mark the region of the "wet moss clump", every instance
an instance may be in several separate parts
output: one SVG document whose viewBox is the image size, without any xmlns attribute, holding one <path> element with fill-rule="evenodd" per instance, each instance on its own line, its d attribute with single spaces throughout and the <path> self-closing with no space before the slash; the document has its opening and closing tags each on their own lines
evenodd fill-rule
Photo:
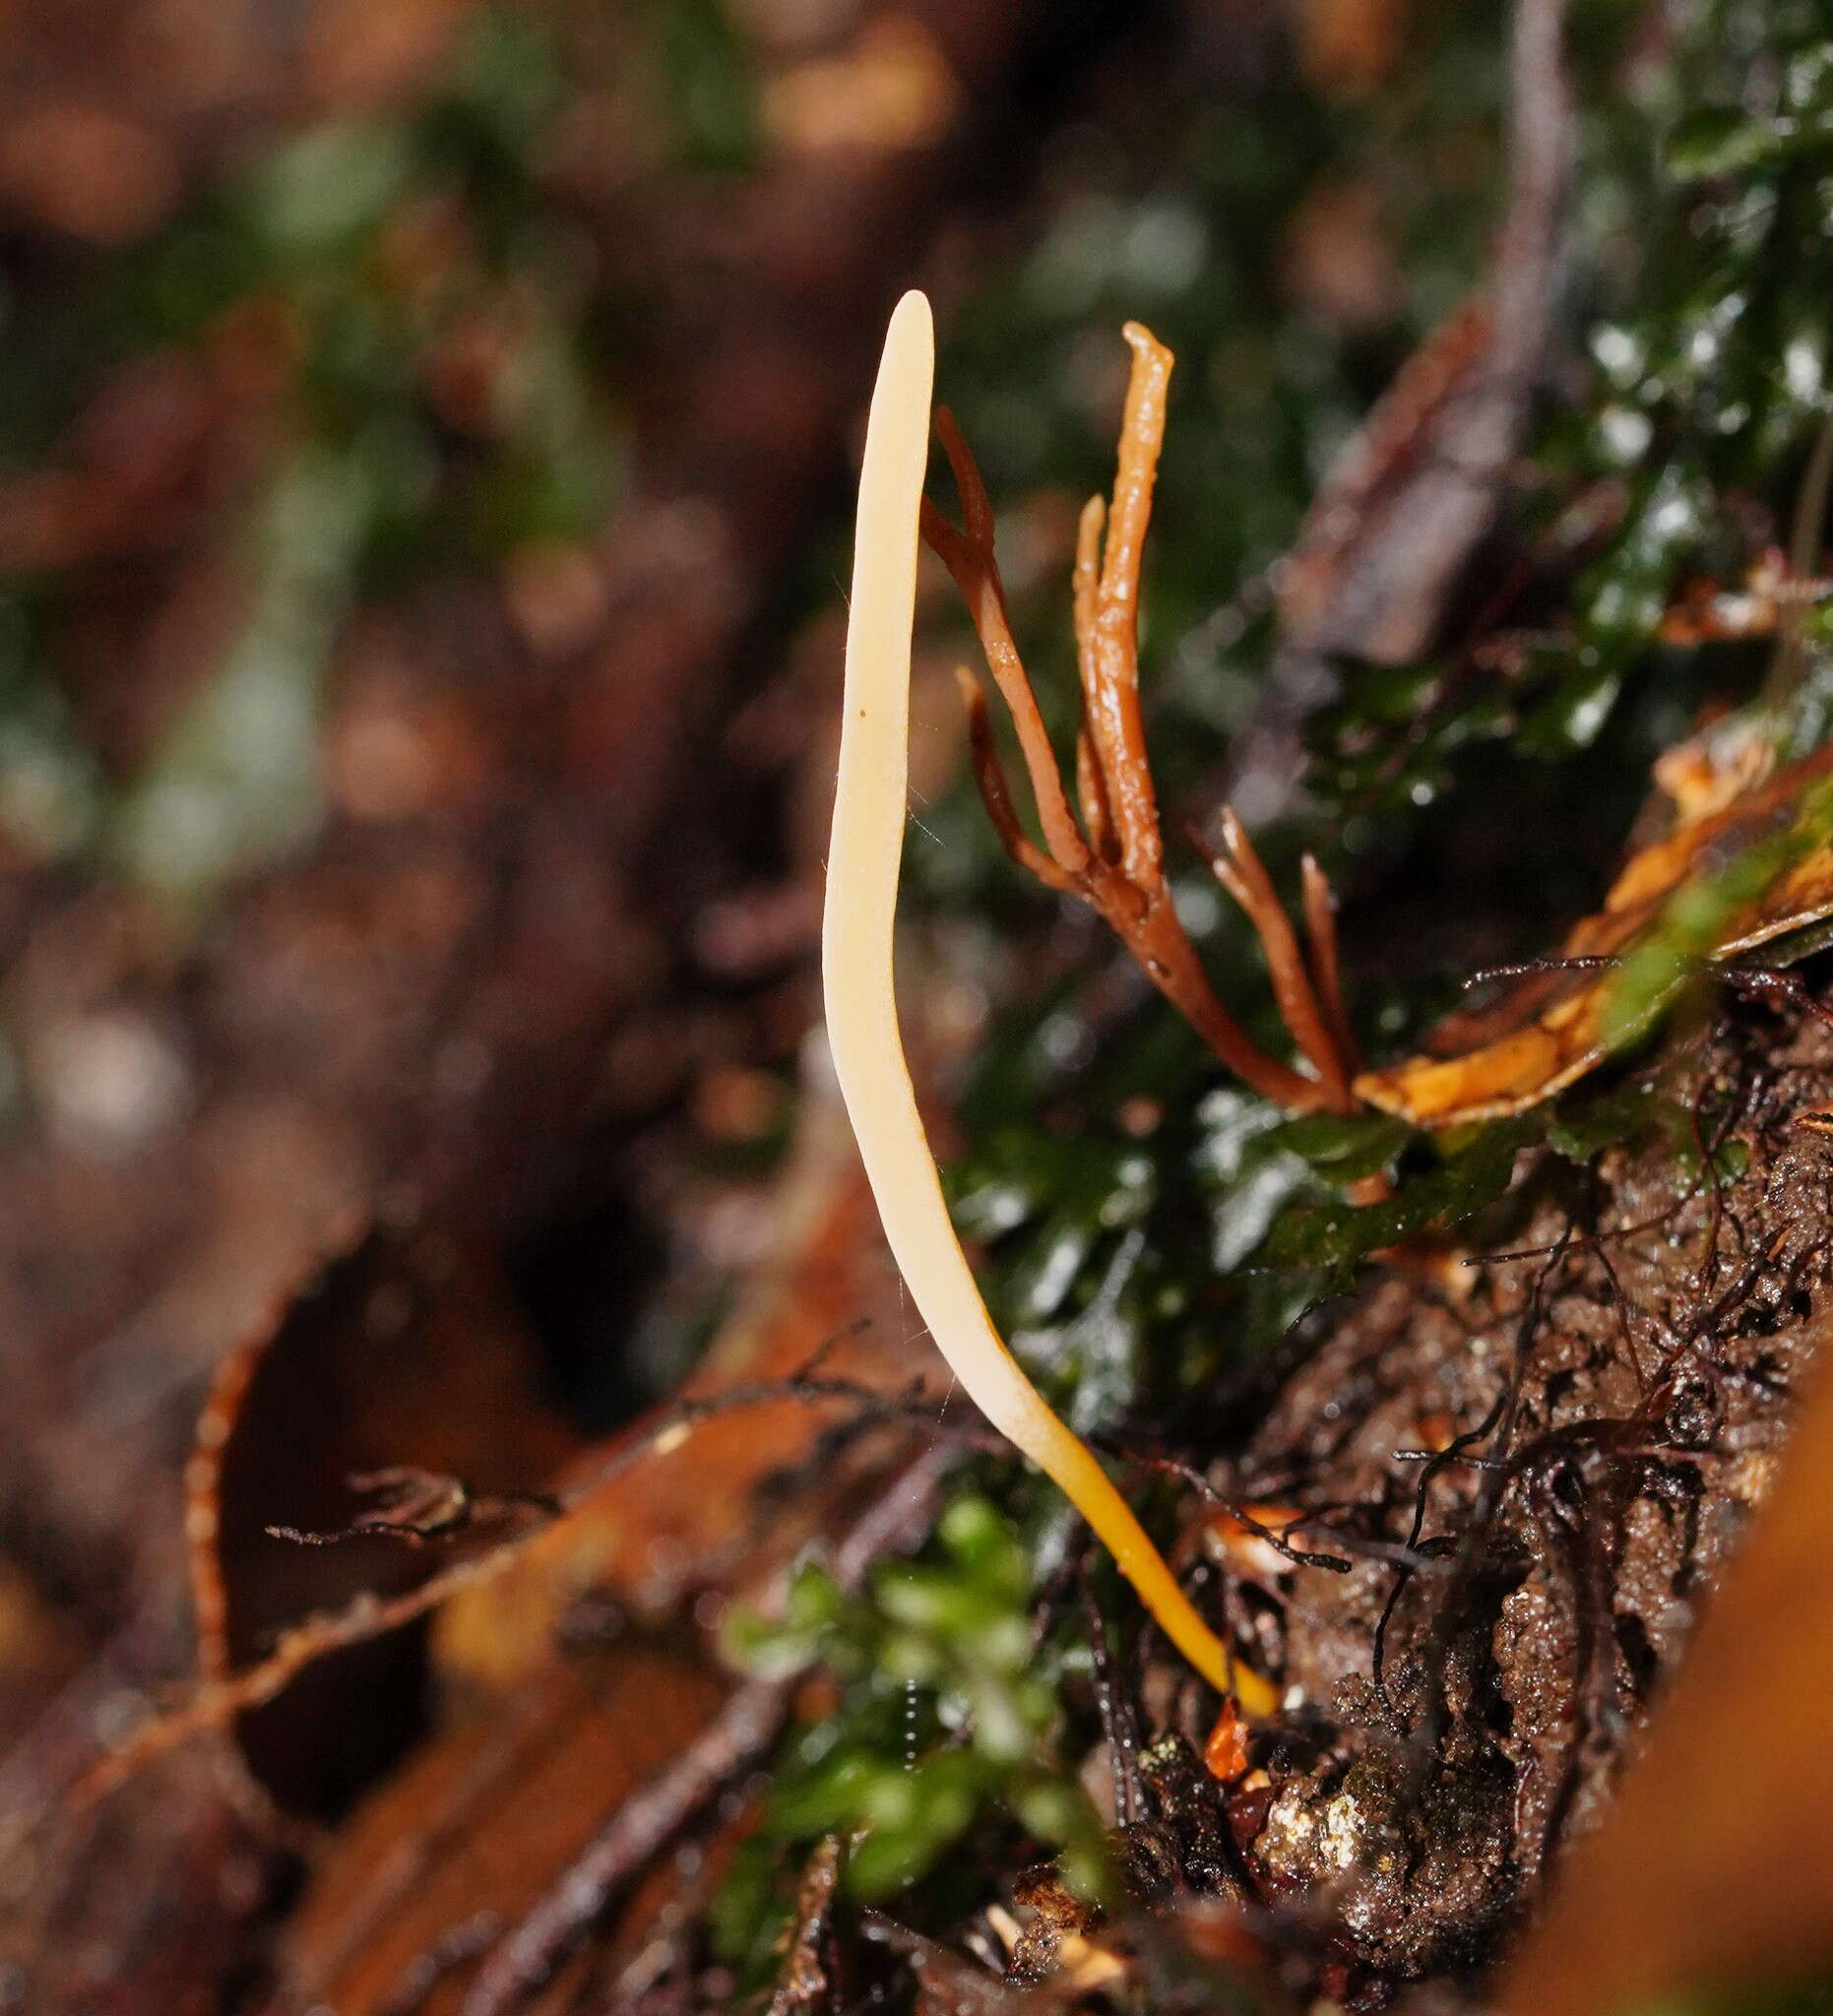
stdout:
<svg viewBox="0 0 1833 2016">
<path fill-rule="evenodd" d="M 756 1971 L 768 1956 L 791 1906 L 783 1875 L 828 1835 L 852 1843 L 844 1879 L 853 1897 L 874 1904 L 932 1877 L 946 1857 L 956 1864 L 939 1882 L 965 1910 L 1003 1850 L 1020 1858 L 1058 1856 L 1066 1880 L 1091 1899 L 1106 1894 L 1109 1880 L 1103 1826 L 1064 1761 L 1061 1691 L 1066 1672 L 1087 1666 L 1087 1647 L 1040 1640 L 1034 1617 L 1033 1550 L 990 1500 L 969 1488 L 955 1495 L 938 1521 L 932 1544 L 916 1558 L 882 1565 L 861 1597 L 849 1597 L 818 1564 L 806 1563 L 793 1577 L 780 1617 L 739 1616 L 727 1630 L 727 1653 L 747 1671 L 774 1677 L 817 1668 L 837 1694 L 830 1712 L 800 1728 L 775 1767 L 760 1826 L 727 1880 L 717 1914 L 725 1956 Z"/>
</svg>

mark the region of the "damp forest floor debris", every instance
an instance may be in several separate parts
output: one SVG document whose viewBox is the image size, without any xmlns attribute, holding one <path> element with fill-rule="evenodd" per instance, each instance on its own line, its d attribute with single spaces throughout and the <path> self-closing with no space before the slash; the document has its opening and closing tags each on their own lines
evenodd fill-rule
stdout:
<svg viewBox="0 0 1833 2016">
<path fill-rule="evenodd" d="M 1833 1459 L 1823 1336 L 1833 1293 L 1833 41 L 1815 2 L 983 6 L 953 0 L 423 0 L 413 7 L 39 3 L 0 24 L 0 2010 L 116 2016 L 1024 2015 L 1788 2016 L 1829 2006 Z M 1093 1452 L 1236 1672 L 1225 1693 L 1179 1656 L 1066 1502 L 970 1406 L 893 1269 L 820 1036 L 818 961 L 858 434 L 887 312 L 914 285 L 935 302 L 940 423 L 917 594 L 898 1009 L 924 1123 L 991 1323 L 1073 1440 Z"/>
</svg>

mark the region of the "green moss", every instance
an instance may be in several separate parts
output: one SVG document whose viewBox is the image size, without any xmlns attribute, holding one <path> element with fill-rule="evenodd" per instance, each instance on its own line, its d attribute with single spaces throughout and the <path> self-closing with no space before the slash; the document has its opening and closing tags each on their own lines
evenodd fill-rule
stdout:
<svg viewBox="0 0 1833 2016">
<path fill-rule="evenodd" d="M 882 1564 L 861 1596 L 844 1594 L 821 1566 L 805 1563 L 792 1578 L 781 1616 L 735 1615 L 725 1634 L 729 1656 L 754 1672 L 783 1675 L 813 1668 L 832 1676 L 842 1695 L 832 1714 L 793 1732 L 773 1773 L 760 1829 L 736 1867 L 716 1916 L 728 1959 L 767 1953 L 766 1930 L 787 1916 L 796 1867 L 813 1842 L 833 1833 L 852 1839 L 846 1885 L 858 1900 L 879 1901 L 922 1883 L 955 1851 L 990 1874 L 986 1851 L 994 1842 L 1058 1855 L 1071 1881 L 1090 1896 L 1106 1893 L 1106 1860 L 1102 1824 L 1059 1754 L 1064 1649 L 1052 1640 L 1039 1645 L 1032 1613 L 1035 1546 L 988 1498 L 969 1489 L 946 1505 L 930 1546 L 915 1559 Z"/>
</svg>

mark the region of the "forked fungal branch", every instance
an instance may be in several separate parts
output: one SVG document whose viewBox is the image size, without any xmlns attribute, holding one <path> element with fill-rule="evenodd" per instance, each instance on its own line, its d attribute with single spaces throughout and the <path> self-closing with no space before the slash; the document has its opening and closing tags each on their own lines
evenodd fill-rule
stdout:
<svg viewBox="0 0 1833 2016">
<path fill-rule="evenodd" d="M 1308 958 L 1243 827 L 1225 809 L 1220 851 L 1198 842 L 1219 881 L 1247 914 L 1262 944 L 1279 1008 L 1310 1075 L 1266 1054 L 1222 1006 L 1179 920 L 1166 876 L 1160 817 L 1146 750 L 1139 694 L 1137 627 L 1141 562 L 1164 429 L 1171 353 L 1138 323 L 1127 323 L 1123 333 L 1133 354 L 1111 506 L 1094 496 L 1080 515 L 1073 580 L 1073 608 L 1082 703 L 1076 753 L 1077 821 L 1010 629 L 994 545 L 992 509 L 979 468 L 946 408 L 935 423 L 961 496 L 964 524 L 957 529 L 925 498 L 921 513 L 921 536 L 948 567 L 968 606 L 995 683 L 1011 715 L 1045 846 L 1027 836 L 1015 812 L 980 682 L 963 666 L 958 674 L 967 707 L 975 776 L 987 811 L 1011 858 L 1051 889 L 1080 898 L 1104 916 L 1153 980 L 1230 1069 L 1257 1092 L 1294 1111 L 1355 1111 L 1357 1055 L 1342 1003 L 1332 896 L 1322 869 L 1307 853 L 1302 869 Z"/>
<path fill-rule="evenodd" d="M 991 1422 L 1063 1489 L 1105 1544 L 1162 1628 L 1202 1675 L 1255 1715 L 1271 1714 L 1277 1700 L 1267 1680 L 1237 1666 L 1194 1607 L 1092 1451 L 1050 1411 L 993 1327 L 951 1223 L 901 1045 L 893 983 L 893 927 L 906 815 L 909 694 L 919 505 L 927 454 L 934 345 L 927 301 L 911 291 L 892 316 L 870 411 L 859 490 L 839 767 L 823 923 L 823 983 L 827 1028 L 837 1075 L 892 1252 L 919 1312 L 963 1387 Z M 1113 801 L 1117 829 L 1137 846 L 1157 845 L 1156 819 L 1149 799 Z M 1136 731 L 1110 720 L 1099 733 Z"/>
</svg>

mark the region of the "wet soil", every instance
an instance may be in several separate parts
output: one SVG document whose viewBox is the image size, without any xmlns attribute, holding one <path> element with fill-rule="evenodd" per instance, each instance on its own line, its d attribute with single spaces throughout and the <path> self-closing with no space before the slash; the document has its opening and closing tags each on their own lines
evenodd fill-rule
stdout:
<svg viewBox="0 0 1833 2016">
<path fill-rule="evenodd" d="M 1730 1004 L 1716 1026 L 1676 1045 L 1653 1079 L 1718 1150 L 1708 1162 L 1664 1147 L 1606 1151 L 1586 1171 L 1524 1156 L 1507 1251 L 1408 1253 L 1351 1305 L 1280 1395 L 1246 1451 L 1210 1472 L 1225 1497 L 1308 1516 L 1291 1538 L 1339 1565 L 1296 1567 L 1251 1544 L 1231 1547 L 1240 1648 L 1284 1685 L 1287 1716 L 1231 1796 L 1243 1886 L 1270 1922 L 1310 1949 L 1309 1979 L 1351 2006 L 1383 2007 L 1403 1981 L 1471 1974 L 1522 1918 L 1566 1843 L 1595 1822 L 1615 1771 L 1775 1473 L 1796 1394 L 1827 1319 L 1833 1139 L 1812 1118 L 1833 1093 L 1833 1039 L 1819 1022 Z"/>
</svg>

